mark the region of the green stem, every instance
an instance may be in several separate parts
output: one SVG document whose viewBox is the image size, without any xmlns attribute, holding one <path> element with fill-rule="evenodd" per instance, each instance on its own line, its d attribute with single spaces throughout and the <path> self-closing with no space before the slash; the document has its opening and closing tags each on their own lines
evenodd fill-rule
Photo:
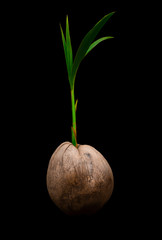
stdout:
<svg viewBox="0 0 162 240">
<path fill-rule="evenodd" d="M 76 122 L 76 116 L 75 103 L 74 88 L 72 88 L 71 91 L 71 96 L 72 110 L 72 141 L 73 145 L 77 147 L 77 137 Z"/>
</svg>

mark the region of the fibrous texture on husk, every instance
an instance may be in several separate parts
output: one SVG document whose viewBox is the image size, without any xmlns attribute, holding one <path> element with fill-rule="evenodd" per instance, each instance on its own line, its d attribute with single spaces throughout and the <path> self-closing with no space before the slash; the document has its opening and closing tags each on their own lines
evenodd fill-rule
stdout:
<svg viewBox="0 0 162 240">
<path fill-rule="evenodd" d="M 70 215 L 91 214 L 97 212 L 109 199 L 113 191 L 114 185 L 114 180 L 112 171 L 110 166 L 105 158 L 94 148 L 88 145 L 79 145 L 77 149 L 72 143 L 68 142 L 64 142 L 58 147 L 52 156 L 49 163 L 47 174 L 47 186 L 49 194 L 54 203 L 64 212 Z"/>
</svg>

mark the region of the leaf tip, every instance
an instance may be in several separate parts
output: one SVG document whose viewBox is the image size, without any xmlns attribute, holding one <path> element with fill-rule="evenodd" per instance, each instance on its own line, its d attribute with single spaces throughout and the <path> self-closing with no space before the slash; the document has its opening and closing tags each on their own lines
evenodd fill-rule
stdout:
<svg viewBox="0 0 162 240">
<path fill-rule="evenodd" d="M 114 12 L 111 12 L 105 16 L 111 16 L 115 14 L 116 12 L 117 11 L 112 11 Z"/>
<path fill-rule="evenodd" d="M 112 14 L 112 15 L 116 13 L 116 11 L 114 11 L 110 13 Z"/>
</svg>

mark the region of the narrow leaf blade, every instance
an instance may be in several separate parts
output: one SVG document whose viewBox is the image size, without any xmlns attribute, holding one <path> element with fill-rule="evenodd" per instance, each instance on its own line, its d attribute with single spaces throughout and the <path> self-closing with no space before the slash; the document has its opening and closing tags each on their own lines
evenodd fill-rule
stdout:
<svg viewBox="0 0 162 240">
<path fill-rule="evenodd" d="M 67 45 L 64 35 L 61 25 L 60 23 L 60 27 L 62 39 L 64 51 L 66 64 L 67 68 L 67 73 L 68 71 L 68 63 L 67 50 Z M 69 80 L 69 82 L 70 82 L 70 81 Z"/>
<path fill-rule="evenodd" d="M 115 38 L 111 36 L 106 36 L 108 37 L 103 37 L 97 40 L 91 44 L 86 53 L 85 56 L 96 46 L 100 43 L 105 40 Z"/>
<path fill-rule="evenodd" d="M 70 35 L 69 26 L 68 16 L 66 16 L 66 36 L 67 52 L 67 59 L 68 67 L 67 65 L 68 69 L 68 74 L 69 80 L 71 83 L 71 76 L 73 61 L 73 57 L 72 48 Z"/>
<path fill-rule="evenodd" d="M 86 53 L 91 44 L 94 40 L 97 35 L 102 28 L 109 19 L 115 12 L 113 12 L 106 15 L 90 30 L 83 39 L 78 49 L 75 57 L 73 66 L 72 71 L 72 78 L 75 79 L 76 73 L 80 64 Z"/>
<path fill-rule="evenodd" d="M 60 28 L 61 32 L 62 40 L 64 51 L 65 57 L 66 63 L 67 61 L 67 54 L 66 47 L 66 43 L 63 31 L 60 23 Z"/>
</svg>

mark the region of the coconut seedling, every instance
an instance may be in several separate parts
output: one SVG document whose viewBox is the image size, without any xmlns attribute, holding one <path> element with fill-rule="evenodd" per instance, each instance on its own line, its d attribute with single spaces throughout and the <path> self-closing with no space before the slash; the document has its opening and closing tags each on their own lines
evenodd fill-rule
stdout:
<svg viewBox="0 0 162 240">
<path fill-rule="evenodd" d="M 103 41 L 114 37 L 109 36 L 100 38 L 96 41 L 95 38 L 102 28 L 114 13 L 114 11 L 103 17 L 84 37 L 77 51 L 74 60 L 73 58 L 73 54 L 70 35 L 68 17 L 66 17 L 66 33 L 64 34 L 61 25 L 60 26 L 67 71 L 71 92 L 72 118 L 72 125 L 71 130 L 72 138 L 71 142 L 64 142 L 54 152 L 50 160 L 47 172 L 47 188 L 51 198 L 58 208 L 59 208 L 65 213 L 70 215 L 91 214 L 96 213 L 108 201 L 112 194 L 114 186 L 114 180 L 112 171 L 110 165 L 100 152 L 93 147 L 88 145 L 82 145 L 77 143 L 77 131 L 76 118 L 77 102 L 75 99 L 74 91 L 76 75 L 80 64 L 86 55 L 96 46 Z"/>
</svg>

